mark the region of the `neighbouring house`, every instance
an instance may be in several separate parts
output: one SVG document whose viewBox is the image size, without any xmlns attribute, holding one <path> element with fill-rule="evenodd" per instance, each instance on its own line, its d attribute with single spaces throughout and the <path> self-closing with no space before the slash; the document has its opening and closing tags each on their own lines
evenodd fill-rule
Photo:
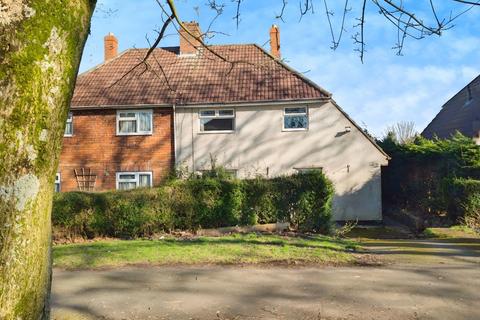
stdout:
<svg viewBox="0 0 480 320">
<path fill-rule="evenodd" d="M 131 49 L 117 54 L 118 41 L 111 33 L 105 37 L 105 62 L 78 77 L 66 128 L 56 185 L 56 190 L 67 191 L 75 190 L 96 191 L 154 186 L 158 185 L 175 166 L 190 172 L 199 172 L 210 169 L 213 163 L 224 167 L 239 178 L 260 176 L 271 177 L 315 169 L 322 170 L 335 184 L 334 215 L 335 220 L 382 220 L 381 185 L 381 166 L 388 165 L 388 157 L 375 143 L 334 101 L 331 94 L 285 64 L 280 58 L 280 42 L 279 29 L 274 25 L 270 31 L 271 52 L 253 44 L 201 46 L 197 39 L 180 30 L 180 46 L 155 49 L 146 62 L 142 62 L 148 49 Z M 201 37 L 200 26 L 196 22 L 184 23 L 191 33 Z"/>
<path fill-rule="evenodd" d="M 440 111 L 436 116 L 424 130 L 421 135 L 429 139 L 436 137 L 441 139 L 445 139 L 449 138 L 458 131 L 464 135 L 473 138 L 480 145 L 480 75 L 462 89 L 443 105 Z"/>
</svg>

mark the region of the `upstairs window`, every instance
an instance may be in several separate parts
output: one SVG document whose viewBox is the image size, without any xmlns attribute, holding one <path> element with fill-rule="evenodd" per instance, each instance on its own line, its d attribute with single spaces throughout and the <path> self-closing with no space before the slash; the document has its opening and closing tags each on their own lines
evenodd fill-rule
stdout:
<svg viewBox="0 0 480 320">
<path fill-rule="evenodd" d="M 294 107 L 290 108 L 284 108 L 284 114 L 283 129 L 286 131 L 300 131 L 308 129 L 308 107 Z"/>
<path fill-rule="evenodd" d="M 61 177 L 60 173 L 57 173 L 55 177 L 54 191 L 56 192 L 60 192 L 61 188 Z"/>
<path fill-rule="evenodd" d="M 152 187 L 152 172 L 118 172 L 117 175 L 117 190 L 128 190 L 138 188 L 148 187 Z"/>
<path fill-rule="evenodd" d="M 212 109 L 210 110 L 200 110 L 199 114 L 200 122 L 200 132 L 233 132 L 235 127 L 235 114 L 233 109 Z"/>
<path fill-rule="evenodd" d="M 130 110 L 126 111 L 117 111 L 117 135 L 147 135 L 152 134 L 152 126 L 153 128 L 152 119 L 152 110 Z"/>
<path fill-rule="evenodd" d="M 73 114 L 70 112 L 69 111 L 67 118 L 66 125 L 65 129 L 64 136 L 69 137 L 71 137 L 73 134 Z"/>
</svg>

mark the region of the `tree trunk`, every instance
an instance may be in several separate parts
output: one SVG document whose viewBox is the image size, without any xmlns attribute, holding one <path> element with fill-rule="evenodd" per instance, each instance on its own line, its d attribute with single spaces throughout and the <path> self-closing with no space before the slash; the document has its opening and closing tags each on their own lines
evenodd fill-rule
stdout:
<svg viewBox="0 0 480 320">
<path fill-rule="evenodd" d="M 92 0 L 0 0 L 0 319 L 49 319 L 49 297 L 51 277 L 51 208 L 54 178 L 57 168 L 65 122 L 80 60 L 96 1 Z"/>
</svg>

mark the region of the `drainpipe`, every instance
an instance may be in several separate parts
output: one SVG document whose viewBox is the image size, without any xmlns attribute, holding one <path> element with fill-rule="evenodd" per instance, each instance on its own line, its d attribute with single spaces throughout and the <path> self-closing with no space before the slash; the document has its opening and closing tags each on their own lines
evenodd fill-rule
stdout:
<svg viewBox="0 0 480 320">
<path fill-rule="evenodd" d="M 194 143 L 194 108 L 192 108 L 190 109 L 191 121 L 191 143 L 192 153 L 191 151 L 192 157 L 192 173 L 195 173 L 195 162 Z"/>
<path fill-rule="evenodd" d="M 172 169 L 176 170 L 177 152 L 177 144 L 176 139 L 177 141 L 176 118 L 176 108 L 175 104 L 172 105 L 173 117 L 173 141 L 174 155 L 173 164 L 174 168 Z"/>
</svg>

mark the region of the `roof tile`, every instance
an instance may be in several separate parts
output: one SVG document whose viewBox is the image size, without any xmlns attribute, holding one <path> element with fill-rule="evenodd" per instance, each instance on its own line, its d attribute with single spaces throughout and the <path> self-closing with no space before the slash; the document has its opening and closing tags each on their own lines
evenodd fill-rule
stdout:
<svg viewBox="0 0 480 320">
<path fill-rule="evenodd" d="M 257 102 L 287 100 L 303 100 L 329 98 L 330 94 L 268 54 L 256 45 L 223 45 L 208 47 L 226 60 L 215 56 L 209 51 L 204 49 L 196 55 L 178 55 L 178 48 L 156 48 L 145 64 L 139 64 L 145 56 L 148 49 L 130 49 L 111 60 L 78 76 L 71 106 L 78 107 L 159 104 L 176 104 L 180 105 L 195 104 Z"/>
</svg>

